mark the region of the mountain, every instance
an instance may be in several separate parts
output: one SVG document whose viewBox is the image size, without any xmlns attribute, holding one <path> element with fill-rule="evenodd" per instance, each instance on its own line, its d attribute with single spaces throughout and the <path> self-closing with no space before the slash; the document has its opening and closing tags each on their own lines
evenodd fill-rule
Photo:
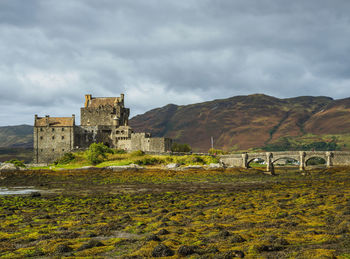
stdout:
<svg viewBox="0 0 350 259">
<path fill-rule="evenodd" d="M 178 106 L 173 103 L 160 108 L 154 109 L 130 119 L 130 124 L 136 132 L 151 132 L 153 136 L 164 136 L 172 138 L 177 142 L 190 144 L 195 151 L 207 151 L 211 145 L 211 136 L 214 140 L 214 147 L 230 151 L 254 149 L 267 150 L 283 150 L 292 149 L 296 150 L 309 149 L 316 147 L 326 148 L 330 147 L 345 150 L 350 150 L 350 98 L 335 100 L 328 97 L 318 97 L 304 96 L 293 98 L 281 99 L 261 94 L 256 94 L 245 96 L 238 96 L 195 104 Z M 33 147 L 33 127 L 28 125 L 14 126 L 0 127 L 0 161 L 3 160 L 1 154 L 5 154 L 6 150 L 10 152 L 27 151 Z"/>
<path fill-rule="evenodd" d="M 188 105 L 179 106 L 172 104 L 149 111 L 144 114 L 133 117 L 129 122 L 136 132 L 150 132 L 155 136 L 166 136 L 172 138 L 177 142 L 190 144 L 197 151 L 207 151 L 211 145 L 211 137 L 214 137 L 214 147 L 229 151 L 234 150 L 246 150 L 252 148 L 260 147 L 279 142 L 286 137 L 291 138 L 298 138 L 311 134 L 317 135 L 338 134 L 344 134 L 350 131 L 350 99 L 334 100 L 329 97 L 313 97 L 309 96 L 281 99 L 261 94 L 247 95 Z M 315 142 L 323 140 L 322 136 L 314 138 Z"/>
<path fill-rule="evenodd" d="M 18 125 L 16 126 L 8 126 L 0 127 L 0 148 L 4 148 L 5 147 L 7 148 L 12 147 L 23 148 L 32 147 L 33 145 L 33 126 L 27 125 Z"/>
<path fill-rule="evenodd" d="M 33 154 L 32 148 L 33 146 L 33 127 L 29 125 L 19 125 L 17 126 L 10 126 L 0 127 L 0 162 L 7 161 L 7 160 L 16 159 L 23 160 L 28 163 L 32 160 Z"/>
</svg>

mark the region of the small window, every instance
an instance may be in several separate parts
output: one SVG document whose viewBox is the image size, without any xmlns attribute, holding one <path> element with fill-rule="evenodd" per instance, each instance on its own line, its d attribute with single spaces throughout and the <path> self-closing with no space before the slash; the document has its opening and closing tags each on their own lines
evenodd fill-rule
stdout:
<svg viewBox="0 0 350 259">
<path fill-rule="evenodd" d="M 120 133 L 118 129 L 116 132 L 116 134 L 119 134 Z"/>
<path fill-rule="evenodd" d="M 43 138 L 43 136 L 40 136 L 40 140 L 44 139 Z"/>
<path fill-rule="evenodd" d="M 121 133 L 124 134 L 124 130 L 122 130 Z"/>
<path fill-rule="evenodd" d="M 43 131 L 43 128 L 40 128 L 40 131 Z"/>
<path fill-rule="evenodd" d="M 64 136 L 61 136 L 62 141 L 64 138 Z"/>
<path fill-rule="evenodd" d="M 62 149 L 62 151 L 65 151 L 65 149 Z"/>
<path fill-rule="evenodd" d="M 55 136 L 52 136 L 52 140 L 56 139 L 55 138 Z"/>
<path fill-rule="evenodd" d="M 56 129 L 52 128 L 52 132 L 56 131 L 54 130 Z"/>
<path fill-rule="evenodd" d="M 62 128 L 62 132 L 63 131 L 66 129 Z"/>
<path fill-rule="evenodd" d="M 40 149 L 40 152 L 43 152 L 43 149 Z"/>
<path fill-rule="evenodd" d="M 55 151 L 55 149 L 52 149 L 52 151 Z"/>
</svg>

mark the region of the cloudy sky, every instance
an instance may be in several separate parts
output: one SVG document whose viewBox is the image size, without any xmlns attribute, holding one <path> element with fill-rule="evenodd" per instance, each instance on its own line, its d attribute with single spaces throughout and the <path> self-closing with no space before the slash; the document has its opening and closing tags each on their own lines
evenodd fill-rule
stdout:
<svg viewBox="0 0 350 259">
<path fill-rule="evenodd" d="M 239 95 L 262 93 L 279 97 L 291 97 L 303 95 L 323 95 L 335 98 L 350 97 L 350 0 L 344 0 L 132 0 L 0 0 L 0 125 L 32 124 L 34 115 L 69 116 L 73 113 L 79 115 L 79 109 L 83 104 L 84 94 L 90 93 L 94 96 L 117 96 L 121 93 L 126 93 L 126 104 L 134 115 L 171 103 L 186 104 Z"/>
</svg>

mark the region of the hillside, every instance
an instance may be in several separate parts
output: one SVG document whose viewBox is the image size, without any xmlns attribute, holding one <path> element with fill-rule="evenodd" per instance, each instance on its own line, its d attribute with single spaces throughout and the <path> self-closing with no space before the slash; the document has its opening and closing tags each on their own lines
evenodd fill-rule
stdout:
<svg viewBox="0 0 350 259">
<path fill-rule="evenodd" d="M 33 135 L 33 127 L 29 125 L 20 125 L 16 126 L 10 126 L 0 127 L 0 162 L 1 162 L 13 159 L 18 159 L 23 160 L 26 162 L 30 162 L 32 159 Z"/>
<path fill-rule="evenodd" d="M 32 147 L 33 145 L 33 127 L 29 125 L 20 125 L 16 126 L 8 126 L 0 127 L 0 148 L 19 147 L 23 148 Z"/>
<path fill-rule="evenodd" d="M 252 148 L 263 147 L 267 145 L 280 142 L 287 137 L 294 141 L 304 141 L 306 135 L 310 138 L 306 141 L 324 141 L 324 137 L 329 138 L 328 134 L 343 135 L 350 132 L 350 99 L 334 100 L 328 97 L 309 97 L 311 96 L 282 99 L 260 94 L 244 96 L 238 96 L 230 98 L 183 106 L 169 105 L 149 111 L 144 114 L 136 116 L 130 120 L 130 124 L 137 132 L 148 131 L 155 136 L 165 136 L 173 138 L 178 142 L 187 143 L 199 151 L 207 151 L 210 147 L 210 137 L 214 137 L 214 146 L 228 151 L 237 150 L 246 150 Z"/>
<path fill-rule="evenodd" d="M 337 100 L 327 97 L 312 97 L 308 96 L 292 98 L 281 99 L 261 94 L 247 95 L 182 106 L 171 104 L 147 112 L 130 119 L 130 124 L 136 132 L 150 132 L 155 136 L 164 136 L 172 138 L 177 142 L 190 144 L 195 151 L 207 151 L 210 147 L 211 135 L 214 139 L 214 147 L 230 151 L 254 149 L 271 150 L 303 149 L 308 150 L 316 148 L 335 148 L 345 150 L 350 150 L 350 98 Z M 8 149 L 13 153 L 15 148 L 19 148 L 19 152 L 30 149 L 33 145 L 32 126 L 26 125 L 0 127 L 0 161 L 2 160 L 1 155 L 9 154 Z"/>
</svg>

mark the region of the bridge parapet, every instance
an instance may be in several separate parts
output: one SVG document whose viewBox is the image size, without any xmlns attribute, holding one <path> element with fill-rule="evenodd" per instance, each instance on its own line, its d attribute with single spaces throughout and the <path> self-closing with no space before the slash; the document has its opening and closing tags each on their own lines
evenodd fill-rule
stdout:
<svg viewBox="0 0 350 259">
<path fill-rule="evenodd" d="M 305 170 L 308 159 L 309 160 L 312 158 L 323 158 L 326 162 L 327 167 L 336 166 L 350 166 L 350 152 L 346 151 L 284 151 L 282 152 L 267 152 L 249 153 L 226 155 L 220 155 L 220 161 L 228 166 L 248 168 L 250 163 L 256 159 L 261 159 L 265 161 L 267 171 L 272 171 L 274 163 L 282 159 L 292 159 L 298 161 L 299 166 L 301 170 Z"/>
</svg>

